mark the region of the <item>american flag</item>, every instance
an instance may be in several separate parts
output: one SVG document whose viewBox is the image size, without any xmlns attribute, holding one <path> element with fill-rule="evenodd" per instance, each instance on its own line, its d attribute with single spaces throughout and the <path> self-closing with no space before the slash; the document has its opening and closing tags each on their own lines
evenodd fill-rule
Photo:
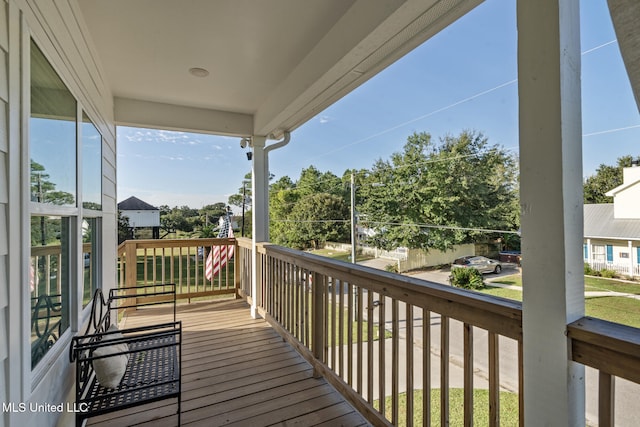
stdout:
<svg viewBox="0 0 640 427">
<path fill-rule="evenodd" d="M 209 254 L 206 261 L 205 274 L 206 279 L 212 281 L 213 277 L 219 273 L 222 267 L 226 265 L 227 261 L 233 257 L 234 251 L 234 245 L 215 246 Z M 227 215 L 217 237 L 220 238 L 233 238 L 234 236 L 229 216 Z"/>
</svg>

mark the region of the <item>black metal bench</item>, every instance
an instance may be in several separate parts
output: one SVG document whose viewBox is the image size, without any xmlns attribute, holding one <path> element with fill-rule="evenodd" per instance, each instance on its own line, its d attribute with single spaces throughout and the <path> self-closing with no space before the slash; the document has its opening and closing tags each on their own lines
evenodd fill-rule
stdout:
<svg viewBox="0 0 640 427">
<path fill-rule="evenodd" d="M 175 321 L 175 284 L 112 289 L 106 302 L 100 288 L 95 292 L 88 326 L 84 334 L 73 337 L 70 349 L 70 362 L 76 362 L 76 418 L 76 426 L 80 426 L 84 419 L 164 399 L 177 398 L 178 425 L 180 425 L 181 399 L 181 355 L 182 327 L 180 321 Z M 122 309 L 168 303 L 173 303 L 173 322 L 111 331 L 111 311 Z M 118 385 L 111 388 L 101 385 L 98 381 L 94 367 L 96 360 L 127 355 L 126 368 L 123 376 Z M 98 355 L 94 354 L 100 347 L 104 353 L 106 347 L 119 350 L 107 355 Z M 136 296 L 132 297 L 130 292 L 135 292 Z"/>
</svg>

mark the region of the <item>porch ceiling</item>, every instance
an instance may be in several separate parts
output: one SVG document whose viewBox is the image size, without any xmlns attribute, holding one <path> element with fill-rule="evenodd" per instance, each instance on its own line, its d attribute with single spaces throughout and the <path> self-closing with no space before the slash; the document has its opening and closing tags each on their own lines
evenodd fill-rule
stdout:
<svg viewBox="0 0 640 427">
<path fill-rule="evenodd" d="M 480 0 L 135 0 L 77 0 L 115 101 L 115 119 L 118 124 L 197 131 L 235 135 L 281 135 L 284 130 L 291 131 L 358 86 L 478 4 Z M 195 77 L 188 72 L 191 67 L 205 68 L 210 74 L 206 77 Z"/>
</svg>

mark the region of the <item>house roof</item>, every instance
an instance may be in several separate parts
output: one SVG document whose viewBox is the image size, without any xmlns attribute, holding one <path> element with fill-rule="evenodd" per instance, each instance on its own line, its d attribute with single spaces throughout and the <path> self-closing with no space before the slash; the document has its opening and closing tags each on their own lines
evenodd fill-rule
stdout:
<svg viewBox="0 0 640 427">
<path fill-rule="evenodd" d="M 614 204 L 584 204 L 584 238 L 591 238 L 612 239 L 633 240 L 640 240 L 640 219 L 614 219 Z"/>
<path fill-rule="evenodd" d="M 344 96 L 479 4 L 482 0 L 458 0 L 454 1 L 414 0 L 377 1 L 363 0 L 217 0 L 77 0 L 77 9 L 73 11 L 91 36 L 86 41 L 104 72 L 92 78 L 114 97 L 113 108 L 116 124 L 240 136 L 261 135 L 279 139 L 287 131 L 292 131 Z M 190 72 L 193 67 L 206 70 Z"/>
<path fill-rule="evenodd" d="M 151 210 L 158 211 L 159 209 L 133 196 L 132 196 L 127 199 L 119 203 L 118 204 L 118 209 L 122 211 L 130 211 Z"/>
</svg>

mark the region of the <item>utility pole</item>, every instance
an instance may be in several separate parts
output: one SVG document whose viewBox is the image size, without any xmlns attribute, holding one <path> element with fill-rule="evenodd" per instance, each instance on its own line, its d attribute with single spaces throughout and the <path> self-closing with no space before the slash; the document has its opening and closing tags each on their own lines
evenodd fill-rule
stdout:
<svg viewBox="0 0 640 427">
<path fill-rule="evenodd" d="M 351 259 L 354 264 L 357 262 L 356 255 L 357 235 L 356 220 L 355 197 L 355 177 L 354 173 L 351 173 Z"/>
</svg>

